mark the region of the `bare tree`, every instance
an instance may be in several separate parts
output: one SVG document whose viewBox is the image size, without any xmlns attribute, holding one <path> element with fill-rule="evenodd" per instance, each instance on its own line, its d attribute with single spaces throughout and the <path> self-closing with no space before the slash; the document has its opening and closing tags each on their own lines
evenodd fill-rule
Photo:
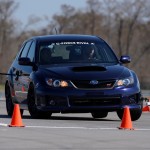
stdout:
<svg viewBox="0 0 150 150">
<path fill-rule="evenodd" d="M 18 6 L 19 5 L 13 2 L 15 1 L 11 0 L 0 0 L 0 52 L 1 54 L 4 49 L 5 45 L 5 44 L 8 39 L 13 31 L 14 26 L 14 22 L 11 17 L 12 17 L 13 12 L 15 11 Z M 9 35 L 9 36 L 6 35 L 10 34 Z"/>
<path fill-rule="evenodd" d="M 90 34 L 94 35 L 95 33 L 95 29 L 97 25 L 96 24 L 97 20 L 96 22 L 97 18 L 98 13 L 99 15 L 99 11 L 101 6 L 99 1 L 97 0 L 87 0 L 88 7 L 87 11 L 88 9 L 87 13 L 89 14 L 87 14 L 89 19 L 90 33 Z"/>
<path fill-rule="evenodd" d="M 11 42 L 11 40 L 13 37 L 15 25 L 15 20 L 13 20 L 12 15 L 17 8 L 18 6 L 19 5 L 12 0 L 0 0 L 0 72 L 5 72 L 7 68 L 7 66 L 11 60 L 10 53 L 10 51 L 9 51 L 12 45 Z M 3 77 L 1 76 L 0 78 L 2 79 Z"/>
<path fill-rule="evenodd" d="M 69 5 L 62 5 L 61 8 L 62 11 L 61 15 L 55 15 L 53 16 L 54 22 L 52 23 L 56 26 L 54 27 L 58 29 L 58 33 L 65 33 L 66 28 L 69 28 L 71 22 L 71 18 L 74 14 L 75 12 L 75 8 Z"/>
</svg>

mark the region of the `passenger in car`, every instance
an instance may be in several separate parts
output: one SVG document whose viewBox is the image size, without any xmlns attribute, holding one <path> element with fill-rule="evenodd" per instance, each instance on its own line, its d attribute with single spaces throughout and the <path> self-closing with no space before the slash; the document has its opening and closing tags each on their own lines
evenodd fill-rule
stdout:
<svg viewBox="0 0 150 150">
<path fill-rule="evenodd" d="M 83 53 L 83 59 L 86 60 L 94 59 L 95 57 L 95 52 L 94 48 L 90 45 L 88 45 L 84 47 L 83 51 L 84 55 Z"/>
<path fill-rule="evenodd" d="M 47 48 L 42 48 L 40 52 L 40 63 L 44 65 L 45 64 L 50 64 L 51 62 L 51 55 L 52 53 L 50 48 L 46 47 Z"/>
<path fill-rule="evenodd" d="M 72 46 L 71 50 L 70 48 L 69 60 L 74 61 L 82 60 L 81 49 L 78 47 Z"/>
</svg>

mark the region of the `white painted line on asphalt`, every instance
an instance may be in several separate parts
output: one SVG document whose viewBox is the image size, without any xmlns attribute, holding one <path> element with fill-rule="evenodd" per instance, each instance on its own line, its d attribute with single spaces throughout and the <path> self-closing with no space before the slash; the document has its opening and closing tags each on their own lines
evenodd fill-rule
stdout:
<svg viewBox="0 0 150 150">
<path fill-rule="evenodd" d="M 27 126 L 25 127 L 34 128 L 43 128 L 47 129 L 45 128 L 54 129 L 82 129 L 95 130 L 99 129 L 100 130 L 113 130 L 118 128 L 98 128 L 94 127 L 96 128 L 84 127 L 64 127 L 50 126 Z"/>
<path fill-rule="evenodd" d="M 118 129 L 118 127 L 114 128 L 100 128 L 94 127 L 96 128 L 84 127 L 63 127 L 49 126 L 27 126 L 25 127 L 34 128 L 41 128 L 45 129 L 43 128 L 47 129 L 45 128 L 52 129 L 79 129 L 92 130 L 130 130 L 128 129 Z M 137 128 L 133 130 L 134 132 L 134 130 L 145 131 L 150 131 L 150 129 L 137 129 Z"/>
<path fill-rule="evenodd" d="M 50 129 L 77 129 L 92 130 L 121 130 L 119 129 L 117 128 L 119 127 L 113 128 L 100 128 L 94 127 L 96 128 L 84 127 L 65 127 L 51 126 L 26 126 L 24 127 L 31 128 L 35 128 Z M 139 129 L 135 128 L 135 129 L 131 131 L 136 131 L 134 130 L 139 131 L 150 131 L 150 129 L 141 129 L 143 128 Z M 8 124 L 0 123 L 0 126 L 7 127 L 8 127 Z M 121 129 L 124 130 L 129 130 L 127 129 Z"/>
<path fill-rule="evenodd" d="M 9 126 L 6 124 L 0 123 L 0 126 Z"/>
<path fill-rule="evenodd" d="M 51 126 L 26 126 L 24 127 L 31 128 L 36 128 L 49 129 L 80 129 L 93 130 L 114 130 L 118 128 L 98 128 L 94 127 L 96 128 L 84 127 L 65 127 Z M 7 127 L 9 125 L 7 124 L 0 123 L 0 127 L 1 126 Z"/>
<path fill-rule="evenodd" d="M 150 129 L 136 129 L 134 130 L 145 131 L 150 131 Z"/>
</svg>

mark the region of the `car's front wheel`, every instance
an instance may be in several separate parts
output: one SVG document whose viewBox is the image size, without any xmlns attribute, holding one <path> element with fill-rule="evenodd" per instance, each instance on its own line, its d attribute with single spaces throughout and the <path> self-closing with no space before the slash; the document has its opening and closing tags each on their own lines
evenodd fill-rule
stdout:
<svg viewBox="0 0 150 150">
<path fill-rule="evenodd" d="M 31 116 L 31 117 L 35 119 L 39 118 L 43 119 L 43 118 L 47 119 L 45 118 L 50 118 L 52 114 L 51 112 L 39 111 L 36 106 L 35 99 L 36 101 L 36 96 L 35 92 L 34 87 L 35 86 L 31 85 L 28 93 L 28 109 Z"/>
<path fill-rule="evenodd" d="M 91 114 L 93 118 L 103 118 L 107 117 L 108 113 L 109 112 L 92 112 Z"/>
<path fill-rule="evenodd" d="M 138 108 L 140 109 L 136 109 L 130 110 L 131 120 L 134 121 L 138 120 L 140 118 L 142 113 L 142 109 Z M 123 115 L 124 111 L 123 108 L 122 110 L 118 110 L 117 113 L 118 117 L 122 120 Z"/>
</svg>

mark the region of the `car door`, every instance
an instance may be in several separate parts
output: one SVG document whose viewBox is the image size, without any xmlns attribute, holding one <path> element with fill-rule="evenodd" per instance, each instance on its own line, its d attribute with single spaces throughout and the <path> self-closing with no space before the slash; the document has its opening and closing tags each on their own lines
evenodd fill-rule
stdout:
<svg viewBox="0 0 150 150">
<path fill-rule="evenodd" d="M 29 76 L 32 70 L 32 67 L 30 66 L 19 65 L 19 63 L 17 63 L 15 70 L 16 75 L 15 80 L 14 88 L 15 90 L 15 95 L 17 99 L 18 102 L 22 104 L 26 104 L 27 97 L 28 87 L 29 80 Z M 34 47 L 34 42 L 32 41 L 28 41 L 25 45 L 19 57 L 18 56 L 18 60 L 20 57 L 28 57 L 30 50 L 32 51 L 33 50 L 35 46 Z M 33 62 L 33 59 L 32 60 Z"/>
<path fill-rule="evenodd" d="M 22 109 L 23 108 L 23 104 L 26 104 L 24 105 L 26 108 L 27 104 L 26 106 L 27 102 L 27 97 L 28 91 L 30 80 L 30 75 L 32 71 L 32 66 L 25 66 L 21 67 L 23 69 L 20 69 L 21 73 L 19 83 L 20 81 L 20 85 L 19 89 L 20 88 L 19 90 L 21 91 L 20 94 L 20 101 L 22 105 Z M 35 54 L 35 43 L 33 40 L 29 49 L 26 57 L 30 58 L 31 62 L 34 62 L 35 60 L 35 56 L 34 58 Z"/>
</svg>

